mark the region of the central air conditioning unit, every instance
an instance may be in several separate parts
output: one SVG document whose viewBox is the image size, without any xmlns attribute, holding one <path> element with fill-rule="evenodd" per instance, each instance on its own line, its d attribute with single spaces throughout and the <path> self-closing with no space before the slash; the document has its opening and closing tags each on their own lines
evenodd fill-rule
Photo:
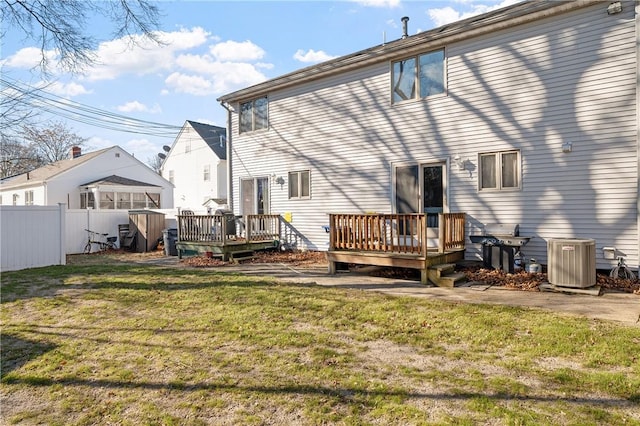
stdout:
<svg viewBox="0 0 640 426">
<path fill-rule="evenodd" d="M 586 288 L 597 285 L 596 284 L 595 240 L 591 239 L 569 238 L 563 239 L 550 239 L 548 242 L 548 280 L 550 284 L 563 287 Z"/>
</svg>

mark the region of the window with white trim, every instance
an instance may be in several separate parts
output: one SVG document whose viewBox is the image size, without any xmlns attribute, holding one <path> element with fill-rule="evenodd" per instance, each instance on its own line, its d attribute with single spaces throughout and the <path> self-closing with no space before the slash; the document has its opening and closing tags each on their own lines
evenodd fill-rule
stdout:
<svg viewBox="0 0 640 426">
<path fill-rule="evenodd" d="M 268 100 L 266 96 L 248 102 L 240 103 L 239 128 L 240 133 L 253 131 L 268 128 L 269 124 L 268 119 Z"/>
<path fill-rule="evenodd" d="M 131 209 L 131 193 L 119 192 L 117 194 L 118 200 L 117 205 L 117 209 Z"/>
<path fill-rule="evenodd" d="M 507 151 L 479 154 L 479 188 L 481 191 L 488 190 L 518 190 L 521 186 L 520 153 L 517 149 L 512 151 Z"/>
<path fill-rule="evenodd" d="M 210 181 L 210 165 L 204 165 L 203 172 L 203 180 L 206 181 Z"/>
<path fill-rule="evenodd" d="M 310 197 L 310 171 L 304 171 L 288 172 L 289 190 L 289 199 L 305 199 Z"/>
<path fill-rule="evenodd" d="M 147 207 L 147 203 L 146 202 L 147 198 L 145 194 L 143 193 L 132 193 L 132 208 L 135 209 L 143 209 Z"/>
<path fill-rule="evenodd" d="M 80 208 L 83 209 L 95 209 L 95 194 L 92 192 L 82 192 L 84 193 L 80 193 Z"/>
<path fill-rule="evenodd" d="M 396 103 L 412 99 L 420 99 L 435 95 L 445 93 L 445 78 L 444 65 L 445 61 L 444 50 L 441 49 L 436 51 L 422 54 L 415 57 L 408 58 L 398 61 L 392 62 L 392 102 Z"/>
<path fill-rule="evenodd" d="M 100 209 L 115 209 L 115 202 L 114 193 L 112 192 L 100 192 Z"/>
<path fill-rule="evenodd" d="M 25 197 L 25 205 L 33 205 L 34 203 L 34 191 L 32 190 L 28 190 L 30 191 L 25 191 L 24 195 Z"/>
</svg>

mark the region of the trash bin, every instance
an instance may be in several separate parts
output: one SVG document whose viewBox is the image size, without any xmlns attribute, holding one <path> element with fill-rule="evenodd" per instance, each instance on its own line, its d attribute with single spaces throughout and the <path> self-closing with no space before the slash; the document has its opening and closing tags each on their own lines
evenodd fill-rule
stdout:
<svg viewBox="0 0 640 426">
<path fill-rule="evenodd" d="M 178 254 L 176 245 L 177 239 L 177 228 L 170 228 L 162 230 L 163 234 L 164 251 L 166 256 L 177 256 Z"/>
</svg>

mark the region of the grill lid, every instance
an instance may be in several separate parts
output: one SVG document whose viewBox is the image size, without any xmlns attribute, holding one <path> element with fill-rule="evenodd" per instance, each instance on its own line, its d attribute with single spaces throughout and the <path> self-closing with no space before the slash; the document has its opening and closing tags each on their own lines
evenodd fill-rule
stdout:
<svg viewBox="0 0 640 426">
<path fill-rule="evenodd" d="M 519 236 L 519 224 L 509 224 L 496 223 L 492 224 L 486 224 L 484 228 L 484 236 L 507 236 L 511 237 L 515 236 Z"/>
</svg>

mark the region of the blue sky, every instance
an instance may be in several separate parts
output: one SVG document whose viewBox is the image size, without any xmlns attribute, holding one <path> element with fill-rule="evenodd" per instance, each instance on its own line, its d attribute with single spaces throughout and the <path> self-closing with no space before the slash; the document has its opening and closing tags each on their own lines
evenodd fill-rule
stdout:
<svg viewBox="0 0 640 426">
<path fill-rule="evenodd" d="M 46 52 L 54 71 L 46 82 L 37 67 L 40 51 L 34 42 L 25 41 L 22 34 L 13 29 L 4 34 L 0 47 L 0 71 L 3 77 L 24 86 L 46 87 L 47 97 L 70 112 L 50 107 L 38 117 L 40 121 L 53 119 L 65 122 L 79 135 L 88 139 L 88 150 L 119 145 L 145 163 L 162 150 L 162 145 L 171 145 L 177 133 L 176 127 L 147 132 L 139 127 L 126 127 L 121 116 L 180 127 L 187 119 L 225 127 L 226 113 L 216 100 L 219 96 L 310 65 L 400 38 L 402 34 L 401 18 L 408 15 L 410 35 L 477 14 L 512 4 L 519 0 L 461 0 L 439 1 L 375 0 L 354 0 L 350 1 L 161 1 L 160 35 L 165 44 L 158 46 L 144 41 L 133 47 L 127 40 L 109 38 L 109 24 L 96 16 L 86 28 L 102 41 L 93 51 L 100 64 L 88 69 L 81 75 L 70 75 L 55 69 L 56 52 Z M 90 118 L 73 120 L 79 104 Z M 66 102 L 73 102 L 73 108 L 65 108 Z"/>
</svg>

